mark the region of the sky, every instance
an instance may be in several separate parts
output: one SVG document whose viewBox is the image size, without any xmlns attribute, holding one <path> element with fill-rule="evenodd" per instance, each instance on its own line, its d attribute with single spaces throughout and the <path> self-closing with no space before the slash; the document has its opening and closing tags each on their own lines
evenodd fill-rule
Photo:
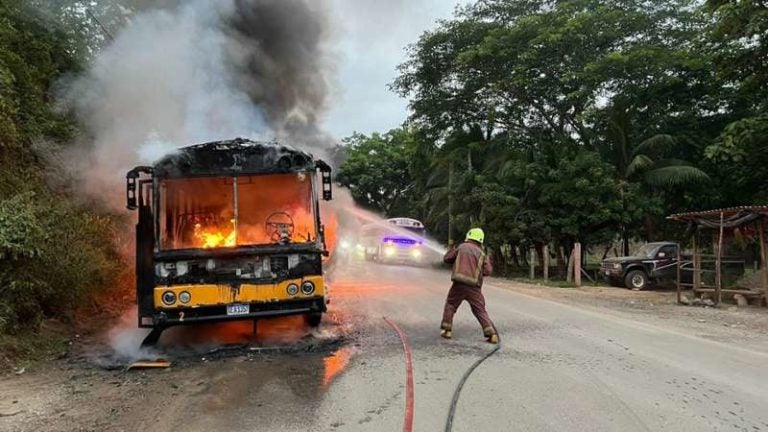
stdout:
<svg viewBox="0 0 768 432">
<path fill-rule="evenodd" d="M 470 3 L 472 0 L 331 0 L 331 11 L 334 32 L 332 40 L 337 61 L 336 80 L 329 113 L 325 123 L 326 129 L 338 139 L 350 136 L 354 131 L 369 134 L 373 132 L 385 132 L 401 125 L 408 115 L 407 101 L 386 87 L 397 77 L 397 65 L 406 60 L 405 47 L 415 42 L 424 31 L 434 28 L 437 20 L 451 17 L 456 6 Z"/>
</svg>

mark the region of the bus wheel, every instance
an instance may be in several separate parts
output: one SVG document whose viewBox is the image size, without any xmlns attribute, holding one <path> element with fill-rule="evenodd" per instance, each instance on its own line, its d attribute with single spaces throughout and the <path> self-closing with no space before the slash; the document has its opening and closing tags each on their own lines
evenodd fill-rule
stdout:
<svg viewBox="0 0 768 432">
<path fill-rule="evenodd" d="M 318 312 L 314 313 L 309 313 L 304 315 L 305 322 L 311 327 L 317 327 L 321 324 L 323 314 Z"/>
</svg>

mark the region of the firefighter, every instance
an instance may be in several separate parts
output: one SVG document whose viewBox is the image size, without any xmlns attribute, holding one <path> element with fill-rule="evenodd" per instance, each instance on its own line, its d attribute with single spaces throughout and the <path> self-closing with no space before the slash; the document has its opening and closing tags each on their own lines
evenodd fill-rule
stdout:
<svg viewBox="0 0 768 432">
<path fill-rule="evenodd" d="M 465 300 L 470 304 L 472 312 L 481 325 L 484 335 L 489 343 L 498 344 L 498 335 L 486 309 L 484 296 L 481 291 L 484 276 L 490 275 L 492 271 L 492 265 L 489 258 L 485 253 L 482 247 L 484 240 L 484 231 L 479 228 L 473 228 L 467 233 L 465 242 L 457 247 L 452 247 L 444 256 L 444 262 L 453 266 L 452 279 L 453 283 L 448 294 L 445 304 L 441 327 L 441 337 L 448 339 L 452 339 L 452 323 L 454 314 L 461 303 Z"/>
</svg>

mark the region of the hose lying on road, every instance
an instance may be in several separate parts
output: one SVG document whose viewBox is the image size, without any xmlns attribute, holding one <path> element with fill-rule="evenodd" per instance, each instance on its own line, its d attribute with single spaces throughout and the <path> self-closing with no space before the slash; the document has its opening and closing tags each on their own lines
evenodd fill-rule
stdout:
<svg viewBox="0 0 768 432">
<path fill-rule="evenodd" d="M 393 322 L 386 317 L 383 317 L 384 321 L 396 332 L 402 343 L 404 353 L 406 373 L 406 401 L 403 428 L 403 432 L 412 432 L 413 428 L 414 406 L 414 392 L 413 375 L 412 356 L 407 337 L 403 331 Z"/>
<path fill-rule="evenodd" d="M 499 338 L 499 342 L 495 347 L 495 348 L 476 361 L 465 373 L 462 377 L 454 392 L 444 430 L 446 432 L 452 432 L 453 420 L 460 395 L 463 387 L 465 383 L 474 370 L 487 359 L 500 350 L 501 346 L 501 341 Z"/>
<path fill-rule="evenodd" d="M 403 432 L 411 432 L 413 427 L 414 408 L 414 394 L 412 356 L 407 337 L 403 331 L 393 322 L 386 317 L 383 317 L 384 321 L 396 332 L 402 343 L 404 352 L 406 367 L 406 398 L 405 415 L 403 427 Z M 445 426 L 445 432 L 452 432 L 453 420 L 461 391 L 465 383 L 474 370 L 487 359 L 500 350 L 501 346 L 501 340 L 499 337 L 499 342 L 493 349 L 478 360 L 468 369 L 462 377 L 454 392 Z"/>
</svg>

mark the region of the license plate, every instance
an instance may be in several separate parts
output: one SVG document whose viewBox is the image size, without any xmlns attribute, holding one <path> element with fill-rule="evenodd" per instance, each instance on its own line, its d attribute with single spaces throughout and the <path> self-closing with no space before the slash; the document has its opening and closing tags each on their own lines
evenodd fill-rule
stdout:
<svg viewBox="0 0 768 432">
<path fill-rule="evenodd" d="M 249 314 L 250 310 L 250 304 L 232 304 L 227 306 L 227 315 L 245 315 Z"/>
</svg>

